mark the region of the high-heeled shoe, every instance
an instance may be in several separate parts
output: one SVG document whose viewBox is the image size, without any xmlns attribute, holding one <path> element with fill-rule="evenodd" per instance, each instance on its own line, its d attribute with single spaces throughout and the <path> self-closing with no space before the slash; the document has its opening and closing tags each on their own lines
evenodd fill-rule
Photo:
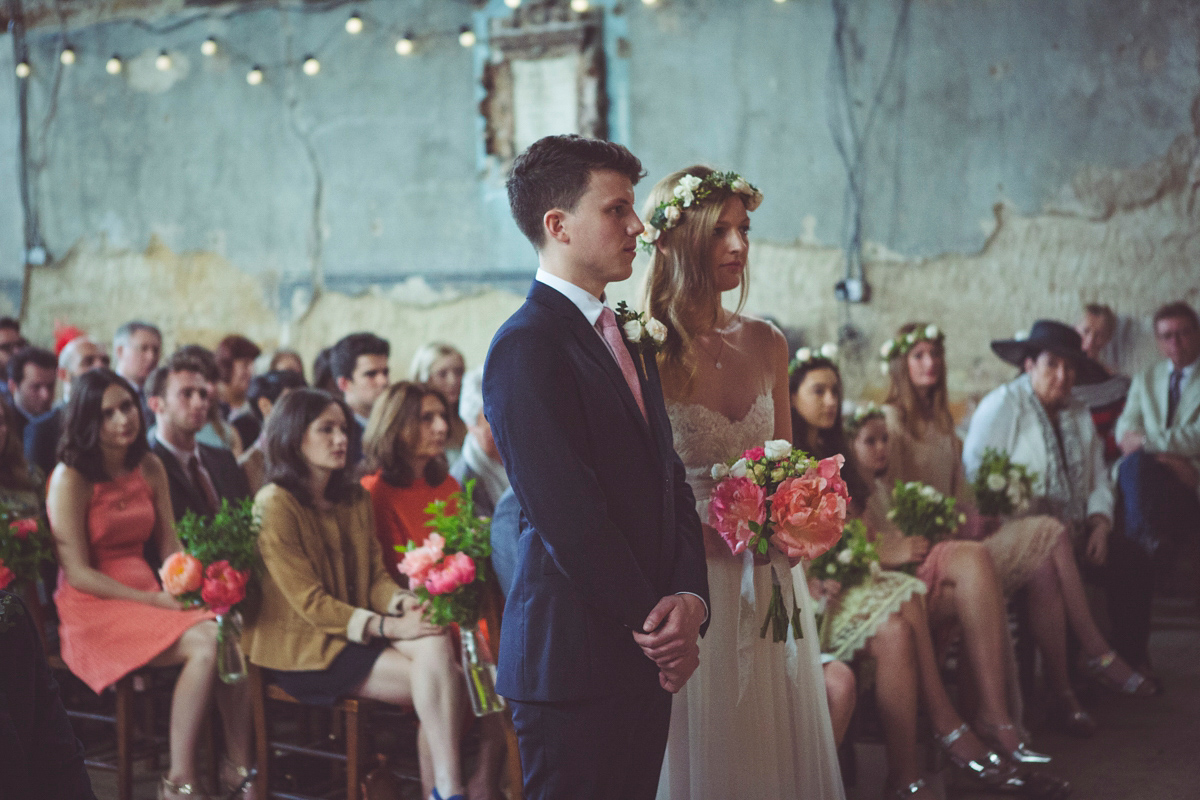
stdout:
<svg viewBox="0 0 1200 800">
<path fill-rule="evenodd" d="M 1102 686 L 1110 690 L 1121 694 L 1137 696 L 1152 696 L 1158 693 L 1158 688 L 1154 681 L 1130 667 L 1130 674 L 1122 683 L 1110 676 L 1109 671 L 1119 657 L 1115 651 L 1111 650 L 1101 655 L 1093 658 L 1088 658 L 1086 662 L 1089 673 L 1093 679 Z"/>
<path fill-rule="evenodd" d="M 1026 785 L 1024 778 L 1020 775 L 1014 765 L 1007 763 L 995 752 L 989 751 L 982 761 L 978 759 L 966 759 L 949 749 L 970 731 L 970 727 L 964 723 L 944 736 L 935 736 L 935 742 L 959 771 L 983 788 L 992 791 L 1017 793 L 1024 790 Z"/>
<path fill-rule="evenodd" d="M 974 725 L 975 730 L 986 743 L 994 747 L 1013 761 L 1022 764 L 1045 764 L 1050 763 L 1052 758 L 1048 755 L 1030 750 L 1022 740 L 1011 751 L 1007 749 L 1000 737 L 1002 732 L 1018 730 L 1014 724 L 994 725 L 982 719 L 977 719 Z"/>
<path fill-rule="evenodd" d="M 905 800 L 927 788 L 926 782 L 922 777 L 906 786 L 893 789 L 890 792 L 890 796 L 901 800 Z"/>
<path fill-rule="evenodd" d="M 249 797 L 254 787 L 254 783 L 257 773 L 257 768 L 236 765 L 227 757 L 223 757 L 221 767 L 221 775 L 222 797 L 226 800 L 243 800 Z"/>
<path fill-rule="evenodd" d="M 174 800 L 175 797 L 181 797 L 196 798 L 196 800 L 207 800 L 206 796 L 197 787 L 192 784 L 175 784 L 164 774 L 157 788 L 157 794 L 158 800 Z"/>
<path fill-rule="evenodd" d="M 1048 713 L 1050 722 L 1059 730 L 1077 738 L 1091 738 L 1097 731 L 1098 725 L 1094 718 L 1086 711 L 1078 708 L 1077 702 L 1070 702 L 1075 700 L 1073 691 L 1065 694 L 1052 704 Z"/>
</svg>

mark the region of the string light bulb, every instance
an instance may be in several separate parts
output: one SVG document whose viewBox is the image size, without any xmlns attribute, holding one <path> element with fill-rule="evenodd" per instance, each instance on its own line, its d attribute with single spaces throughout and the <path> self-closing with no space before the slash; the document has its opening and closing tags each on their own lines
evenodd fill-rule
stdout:
<svg viewBox="0 0 1200 800">
<path fill-rule="evenodd" d="M 26 62 L 21 60 L 15 67 L 15 73 L 17 77 L 23 79 L 28 78 L 31 73 L 31 66 Z"/>
<path fill-rule="evenodd" d="M 123 65 L 119 56 L 115 54 L 106 62 L 105 68 L 107 73 L 111 75 L 117 75 L 122 71 Z"/>
<path fill-rule="evenodd" d="M 465 48 L 469 48 L 475 45 L 477 40 L 474 31 L 468 26 L 463 26 L 460 30 L 458 39 L 461 46 Z"/>
<path fill-rule="evenodd" d="M 76 52 L 69 46 L 63 49 L 60 54 L 60 62 L 64 65 L 71 65 L 75 63 L 76 59 Z"/>
<path fill-rule="evenodd" d="M 163 49 L 155 60 L 155 67 L 160 71 L 168 71 L 172 65 L 172 61 L 167 51 Z"/>
<path fill-rule="evenodd" d="M 584 13 L 588 11 L 590 7 L 589 0 L 571 0 L 570 7 L 577 13 Z"/>
<path fill-rule="evenodd" d="M 411 55 L 414 50 L 414 39 L 413 34 L 410 30 L 400 39 L 396 42 L 395 49 L 398 55 L 405 56 Z"/>
<path fill-rule="evenodd" d="M 657 0 L 642 0 L 643 4 L 648 6 L 652 6 L 657 4 Z"/>
<path fill-rule="evenodd" d="M 247 73 L 246 79 L 247 83 L 252 86 L 258 86 L 263 82 L 264 76 L 262 68 L 256 65 Z"/>
<path fill-rule="evenodd" d="M 218 48 L 218 44 L 215 38 L 209 36 L 200 46 L 201 53 L 206 56 L 214 56 L 217 52 Z"/>
<path fill-rule="evenodd" d="M 514 9 L 518 8 L 521 4 L 521 0 L 504 0 L 505 5 L 510 9 Z"/>
<path fill-rule="evenodd" d="M 345 30 L 351 34 L 357 34 L 362 32 L 364 26 L 363 21 L 360 15 L 354 12 L 347 20 L 345 24 Z"/>
<path fill-rule="evenodd" d="M 318 74 L 321 68 L 320 63 L 316 57 L 309 55 L 304 61 L 302 65 L 302 69 L 305 74 L 310 76 L 314 76 Z"/>
</svg>

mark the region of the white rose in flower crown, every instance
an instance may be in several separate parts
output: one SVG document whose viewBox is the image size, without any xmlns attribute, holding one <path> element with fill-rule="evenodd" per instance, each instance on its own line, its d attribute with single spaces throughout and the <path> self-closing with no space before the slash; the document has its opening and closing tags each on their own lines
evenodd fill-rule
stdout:
<svg viewBox="0 0 1200 800">
<path fill-rule="evenodd" d="M 832 343 L 826 343 L 821 346 L 819 353 L 822 357 L 831 360 L 836 358 L 838 351 L 837 345 Z"/>
<path fill-rule="evenodd" d="M 989 475 L 986 480 L 987 489 L 998 492 L 1004 490 L 1008 486 L 1004 476 L 994 473 Z"/>
<path fill-rule="evenodd" d="M 656 319 L 652 318 L 645 324 L 645 330 L 647 334 L 658 346 L 664 345 L 668 332 L 665 324 Z"/>
<path fill-rule="evenodd" d="M 666 222 L 672 225 L 678 222 L 681 216 L 681 212 L 677 205 L 666 205 L 663 210 L 664 218 Z"/>
<path fill-rule="evenodd" d="M 679 186 L 684 187 L 689 192 L 693 192 L 698 188 L 699 188 L 703 181 L 700 177 L 688 174 L 680 178 L 679 182 Z"/>
<path fill-rule="evenodd" d="M 643 336 L 644 328 L 641 322 L 636 319 L 631 319 L 623 324 L 623 331 L 626 338 L 630 343 L 636 344 L 640 342 Z"/>
<path fill-rule="evenodd" d="M 841 551 L 837 556 L 837 561 L 844 565 L 849 565 L 853 559 L 853 552 L 848 548 Z"/>
<path fill-rule="evenodd" d="M 730 474 L 730 470 L 729 466 L 723 463 L 718 463 L 713 465 L 710 473 L 713 480 L 721 481 Z"/>
<path fill-rule="evenodd" d="M 780 439 L 766 441 L 764 444 L 764 453 L 766 458 L 770 460 L 779 460 L 788 457 L 792 451 L 791 443 L 788 440 Z"/>
<path fill-rule="evenodd" d="M 925 333 L 926 338 L 931 339 L 936 339 L 941 334 L 937 326 L 933 324 L 926 326 Z"/>
<path fill-rule="evenodd" d="M 754 212 L 761 204 L 763 200 L 762 192 L 754 191 L 748 195 L 748 199 L 745 203 L 748 212 Z"/>
<path fill-rule="evenodd" d="M 802 363 L 810 360 L 812 356 L 812 352 L 810 348 L 806 347 L 801 347 L 796 351 L 795 356 L 796 360 Z"/>
<path fill-rule="evenodd" d="M 749 465 L 747 459 L 743 458 L 739 458 L 731 467 L 730 465 L 728 474 L 736 478 L 745 478 L 749 473 Z"/>
<path fill-rule="evenodd" d="M 739 177 L 730 184 L 730 189 L 734 192 L 740 194 L 750 194 L 752 191 L 748 182 L 743 179 L 744 178 Z"/>
<path fill-rule="evenodd" d="M 660 230 L 654 226 L 646 223 L 644 232 L 638 236 L 639 238 L 648 243 L 652 243 L 656 242 L 660 235 Z"/>
<path fill-rule="evenodd" d="M 883 343 L 880 349 L 880 357 L 886 359 L 890 358 L 892 349 L 895 345 L 895 342 L 892 338 Z"/>
</svg>

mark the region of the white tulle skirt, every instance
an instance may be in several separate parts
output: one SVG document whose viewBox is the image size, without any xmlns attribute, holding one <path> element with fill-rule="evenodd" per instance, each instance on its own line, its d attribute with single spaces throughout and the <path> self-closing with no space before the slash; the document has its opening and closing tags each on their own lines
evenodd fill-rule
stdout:
<svg viewBox="0 0 1200 800">
<path fill-rule="evenodd" d="M 791 571 L 782 555 L 776 554 L 771 565 L 755 566 L 748 552 L 740 558 L 709 559 L 708 566 L 712 622 L 700 644 L 700 666 L 673 701 L 670 734 L 657 796 L 661 800 L 845 800 L 828 707 L 813 605 L 801 567 Z M 803 639 L 775 643 L 769 630 L 765 639 L 758 636 L 772 593 L 772 571 L 778 577 L 787 610 L 791 611 L 793 591 L 801 607 Z"/>
</svg>

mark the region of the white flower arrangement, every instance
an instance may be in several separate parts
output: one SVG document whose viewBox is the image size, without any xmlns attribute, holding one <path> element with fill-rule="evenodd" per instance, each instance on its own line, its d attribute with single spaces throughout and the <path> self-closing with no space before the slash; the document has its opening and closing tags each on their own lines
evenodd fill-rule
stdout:
<svg viewBox="0 0 1200 800">
<path fill-rule="evenodd" d="M 641 348 L 650 347 L 657 353 L 664 345 L 667 337 L 668 331 L 664 323 L 652 317 L 648 318 L 646 312 L 636 312 L 629 308 L 623 300 L 618 305 L 615 311 L 615 315 L 627 341 Z"/>
<path fill-rule="evenodd" d="M 945 335 L 937 325 L 929 324 L 923 328 L 919 328 L 902 336 L 889 339 L 882 344 L 879 352 L 881 361 L 883 365 L 881 369 L 882 374 L 887 375 L 889 371 L 888 364 L 892 359 L 905 355 L 918 343 L 924 341 L 932 341 L 940 344 L 944 343 Z"/>
<path fill-rule="evenodd" d="M 857 406 L 852 414 L 848 415 L 844 423 L 844 429 L 847 440 L 852 442 L 865 424 L 872 419 L 885 419 L 883 408 L 876 403 L 870 402 L 864 405 Z"/>
<path fill-rule="evenodd" d="M 682 219 L 684 209 L 700 206 L 717 192 L 726 192 L 741 196 L 748 212 L 755 211 L 761 204 L 763 196 L 759 190 L 735 172 L 714 172 L 702 178 L 691 174 L 682 176 L 674 188 L 670 199 L 659 204 L 645 223 L 645 230 L 639 237 L 641 248 L 647 252 L 651 252 L 662 233 L 670 230 L 678 225 Z"/>
<path fill-rule="evenodd" d="M 985 448 L 973 487 L 978 508 L 986 516 L 1007 516 L 1026 513 L 1031 508 L 1035 483 L 1039 474 L 1028 470 L 1024 465 L 1014 463 L 1008 454 L 992 448 Z"/>
<path fill-rule="evenodd" d="M 825 343 L 818 348 L 802 347 L 798 348 L 789 366 L 789 374 L 793 374 L 797 370 L 815 360 L 820 359 L 835 363 L 839 350 L 838 346 L 833 343 Z"/>
</svg>

